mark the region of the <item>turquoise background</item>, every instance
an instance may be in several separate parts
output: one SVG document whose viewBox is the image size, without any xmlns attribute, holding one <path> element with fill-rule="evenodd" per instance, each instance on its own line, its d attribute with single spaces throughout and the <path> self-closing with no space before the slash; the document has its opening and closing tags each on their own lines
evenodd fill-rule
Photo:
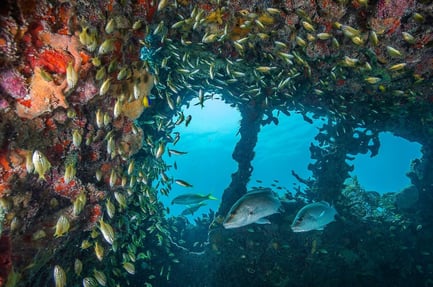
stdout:
<svg viewBox="0 0 433 287">
<path fill-rule="evenodd" d="M 179 215 L 186 207 L 181 205 L 170 205 L 171 200 L 176 196 L 183 193 L 199 193 L 206 194 L 211 193 L 219 199 L 218 201 L 207 201 L 207 205 L 199 209 L 190 219 L 207 212 L 209 208 L 217 210 L 223 191 L 229 184 L 231 180 L 231 175 L 238 168 L 231 156 L 234 148 L 240 137 L 237 133 L 239 128 L 240 115 L 237 110 L 214 98 L 213 100 L 206 100 L 203 109 L 193 100 L 189 107 L 183 107 L 185 116 L 192 115 L 192 120 L 187 128 L 182 124 L 175 128 L 181 135 L 181 140 L 174 146 L 168 143 L 167 148 L 189 152 L 180 156 L 164 154 L 164 160 L 170 165 L 177 164 L 178 169 L 171 168 L 166 174 L 173 179 L 181 179 L 193 184 L 192 188 L 183 187 L 173 183 L 172 190 L 168 196 L 162 196 L 161 201 L 170 208 L 170 215 Z M 279 125 L 270 124 L 262 127 L 260 132 L 255 150 L 255 157 L 253 161 L 254 170 L 249 184 L 248 189 L 258 186 L 270 187 L 274 184 L 281 187 L 280 193 L 284 193 L 286 189 L 293 191 L 293 185 L 300 185 L 291 174 L 292 169 L 303 178 L 307 178 L 313 174 L 307 168 L 311 162 L 309 148 L 324 120 L 320 119 L 311 124 L 307 123 L 300 114 L 292 113 L 290 118 L 283 114 L 278 115 Z M 421 145 L 395 136 L 388 132 L 384 132 L 379 135 L 381 144 L 378 156 L 371 158 L 369 154 L 356 156 L 355 160 L 350 163 L 356 165 L 352 175 L 356 175 L 364 189 L 376 191 L 380 193 L 399 191 L 411 183 L 406 175 L 410 168 L 410 161 L 421 156 Z"/>
</svg>

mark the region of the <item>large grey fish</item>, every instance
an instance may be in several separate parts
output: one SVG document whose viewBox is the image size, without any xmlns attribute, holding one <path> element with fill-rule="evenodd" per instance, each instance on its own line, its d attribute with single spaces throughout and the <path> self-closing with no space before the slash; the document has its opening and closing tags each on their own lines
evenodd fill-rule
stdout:
<svg viewBox="0 0 433 287">
<path fill-rule="evenodd" d="M 277 213 L 281 205 L 279 200 L 269 188 L 267 188 L 249 192 L 236 201 L 228 213 L 222 225 L 227 229 L 241 227 L 252 223 L 265 224 L 270 224 L 269 220 L 265 219 L 264 217 Z"/>
<path fill-rule="evenodd" d="M 189 194 L 183 194 L 178 196 L 173 199 L 171 203 L 174 204 L 189 205 L 199 203 L 206 200 L 217 200 L 217 198 L 216 198 L 210 194 L 206 195 L 200 194 L 187 193 Z"/>
<path fill-rule="evenodd" d="M 335 220 L 335 216 L 337 212 L 334 207 L 324 201 L 309 204 L 300 209 L 296 215 L 291 227 L 294 232 L 304 232 L 314 230 L 322 230 L 326 225 Z"/>
</svg>

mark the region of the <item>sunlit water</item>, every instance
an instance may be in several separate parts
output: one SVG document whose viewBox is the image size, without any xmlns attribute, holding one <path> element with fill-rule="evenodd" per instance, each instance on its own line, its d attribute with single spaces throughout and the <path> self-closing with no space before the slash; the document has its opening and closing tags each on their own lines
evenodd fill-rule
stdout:
<svg viewBox="0 0 433 287">
<path fill-rule="evenodd" d="M 223 193 L 231 181 L 231 174 L 237 170 L 237 164 L 232 158 L 232 153 L 236 144 L 240 137 L 237 133 L 239 128 L 240 114 L 237 110 L 217 99 L 204 101 L 206 107 L 202 108 L 193 100 L 188 108 L 182 108 L 185 115 L 192 115 L 192 120 L 188 128 L 183 124 L 176 127 L 175 131 L 181 132 L 181 140 L 174 146 L 168 143 L 168 148 L 188 152 L 188 154 L 179 156 L 164 154 L 164 160 L 171 166 L 176 162 L 178 169 L 171 168 L 167 174 L 174 179 L 181 179 L 193 184 L 192 189 L 173 184 L 170 194 L 161 198 L 162 202 L 170 208 L 170 215 L 178 215 L 187 207 L 180 205 L 171 205 L 171 200 L 179 194 L 190 193 L 212 194 L 217 197 L 219 201 L 207 201 L 207 205 L 198 210 L 190 219 L 212 210 L 217 210 Z M 303 178 L 311 177 L 312 173 L 308 168 L 308 164 L 312 163 L 309 148 L 324 121 L 320 119 L 316 120 L 311 124 L 306 122 L 300 114 L 292 113 L 290 117 L 280 114 L 278 125 L 271 124 L 261 127 L 255 151 L 255 157 L 252 163 L 254 169 L 247 189 L 259 186 L 270 187 L 282 194 L 287 191 L 292 191 L 300 184 L 292 174 L 292 170 Z M 405 175 L 410 169 L 410 164 L 413 159 L 421 157 L 421 145 L 395 136 L 388 132 L 380 133 L 381 146 L 377 156 L 371 158 L 369 154 L 363 155 L 357 155 L 353 161 L 347 161 L 355 167 L 351 175 L 357 176 L 362 186 L 367 190 L 373 190 L 381 193 L 398 191 L 410 184 L 409 178 Z"/>
<path fill-rule="evenodd" d="M 173 154 L 170 158 L 166 152 L 164 159 L 169 165 L 174 165 L 175 161 L 178 169 L 171 168 L 167 174 L 175 179 L 182 179 L 193 185 L 194 187 L 188 188 L 173 184 L 172 189 L 168 197 L 162 197 L 161 201 L 169 207 L 171 211 L 170 215 L 179 215 L 185 208 L 185 206 L 179 205 L 171 205 L 171 200 L 179 194 L 188 193 L 194 193 L 207 194 L 211 193 L 219 199 L 218 201 L 207 201 L 207 205 L 201 208 L 194 216 L 209 212 L 209 208 L 216 211 L 220 203 L 222 193 L 229 184 L 231 180 L 231 174 L 237 170 L 237 165 L 231 156 L 235 146 L 240 137 L 235 135 L 239 128 L 240 114 L 237 110 L 232 108 L 220 100 L 215 99 L 205 101 L 205 107 L 201 108 L 199 105 L 195 105 L 196 101 L 191 101 L 189 109 L 183 108 L 185 115 L 192 115 L 192 120 L 188 127 L 181 125 L 174 130 L 180 132 L 181 136 L 180 140 L 175 146 L 168 144 L 168 148 L 189 152 L 188 154 L 177 156 Z"/>
</svg>

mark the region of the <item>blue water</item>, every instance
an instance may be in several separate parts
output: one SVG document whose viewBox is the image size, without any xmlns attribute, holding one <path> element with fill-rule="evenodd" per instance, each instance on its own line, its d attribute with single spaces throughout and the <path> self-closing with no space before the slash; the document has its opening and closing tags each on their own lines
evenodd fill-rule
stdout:
<svg viewBox="0 0 433 287">
<path fill-rule="evenodd" d="M 258 137 L 258 142 L 255 150 L 256 154 L 252 164 L 254 168 L 252 179 L 247 187 L 251 188 L 258 185 L 269 187 L 273 184 L 283 187 L 293 192 L 292 186 L 300 184 L 292 175 L 292 170 L 304 179 L 312 176 L 312 172 L 307 169 L 309 163 L 311 163 L 309 148 L 317 133 L 317 128 L 323 124 L 322 120 L 317 120 L 311 124 L 304 121 L 302 115 L 293 112 L 289 118 L 285 115 L 279 115 L 279 125 L 270 124 L 262 127 Z M 262 183 L 256 181 L 262 181 Z"/>
<path fill-rule="evenodd" d="M 211 193 L 219 199 L 218 201 L 207 201 L 207 206 L 202 207 L 194 216 L 200 215 L 209 211 L 209 209 L 217 210 L 220 203 L 222 193 L 229 184 L 231 180 L 231 174 L 237 170 L 237 165 L 231 156 L 235 146 L 240 137 L 236 135 L 239 127 L 240 115 L 238 111 L 230 107 L 220 100 L 207 100 L 203 109 L 198 105 L 193 105 L 197 102 L 192 100 L 189 109 L 183 108 L 185 116 L 192 115 L 192 120 L 187 128 L 182 124 L 174 130 L 180 132 L 181 138 L 179 142 L 174 146 L 169 143 L 167 147 L 181 151 L 185 151 L 189 154 L 179 156 L 173 155 L 170 158 L 166 152 L 164 158 L 167 164 L 172 165 L 176 162 L 178 169 L 172 168 L 167 174 L 175 179 L 182 179 L 193 185 L 191 189 L 174 184 L 168 198 L 166 197 L 160 198 L 163 203 L 170 207 L 171 215 L 179 215 L 186 208 L 181 205 L 171 205 L 171 201 L 175 196 L 185 193 L 196 193 L 207 194 Z"/>
<path fill-rule="evenodd" d="M 235 146 L 240 137 L 237 133 L 239 128 L 240 115 L 237 110 L 216 99 L 206 101 L 203 109 L 192 100 L 190 107 L 182 109 L 186 115 L 192 115 L 192 120 L 189 126 L 179 125 L 175 130 L 181 133 L 181 140 L 174 146 L 169 143 L 168 148 L 189 152 L 180 156 L 164 154 L 164 160 L 170 165 L 177 164 L 178 169 L 171 168 L 167 174 L 174 179 L 181 179 L 193 184 L 191 189 L 174 184 L 169 196 L 161 198 L 162 202 L 170 207 L 170 215 L 179 215 L 186 207 L 181 205 L 170 205 L 171 201 L 175 196 L 185 193 L 199 193 L 206 194 L 211 193 L 219 199 L 218 201 L 207 201 L 207 205 L 198 210 L 191 219 L 209 211 L 209 209 L 217 210 L 223 191 L 229 184 L 231 180 L 231 174 L 238 168 L 231 156 Z M 255 149 L 255 157 L 252 163 L 254 169 L 247 189 L 259 186 L 269 187 L 273 184 L 275 188 L 280 187 L 280 194 L 287 190 L 292 191 L 294 186 L 300 184 L 291 174 L 292 169 L 304 179 L 313 175 L 307 168 L 311 162 L 309 148 L 320 127 L 324 122 L 320 118 L 312 124 L 307 123 L 300 114 L 293 113 L 290 117 L 280 114 L 278 125 L 271 124 L 262 127 L 258 137 L 258 142 Z M 356 156 L 349 164 L 354 164 L 355 168 L 351 175 L 357 177 L 364 189 L 377 191 L 381 193 L 398 191 L 410 184 L 409 178 L 405 175 L 410 169 L 410 164 L 413 159 L 421 157 L 420 144 L 411 142 L 387 132 L 383 132 L 379 135 L 381 144 L 379 154 L 371 159 L 369 154 Z"/>
<path fill-rule="evenodd" d="M 355 167 L 352 174 L 357 176 L 364 189 L 368 190 L 377 191 L 381 193 L 390 192 L 397 192 L 411 183 L 406 175 L 410 168 L 411 161 L 416 158 L 421 158 L 421 145 L 415 142 L 411 142 L 388 132 L 384 132 L 379 135 L 381 145 L 378 156 L 372 157 L 368 154 L 364 155 L 358 155 L 352 163 Z"/>
</svg>

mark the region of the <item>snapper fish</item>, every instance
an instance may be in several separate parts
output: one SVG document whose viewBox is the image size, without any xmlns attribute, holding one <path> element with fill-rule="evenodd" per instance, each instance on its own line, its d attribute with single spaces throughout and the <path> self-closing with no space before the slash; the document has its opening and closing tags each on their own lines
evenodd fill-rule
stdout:
<svg viewBox="0 0 433 287">
<path fill-rule="evenodd" d="M 194 215 L 195 212 L 203 206 L 207 205 L 206 204 L 205 202 L 198 202 L 200 203 L 189 205 L 188 206 L 188 207 L 182 211 L 181 215 L 183 216 L 190 215 Z"/>
<path fill-rule="evenodd" d="M 186 205 L 196 204 L 202 202 L 206 200 L 216 200 L 218 199 L 210 194 L 205 195 L 201 194 L 187 193 L 189 194 L 183 194 L 176 197 L 172 200 L 171 204 L 175 204 Z"/>
<path fill-rule="evenodd" d="M 309 204 L 300 209 L 296 215 L 294 220 L 291 226 L 292 232 L 304 232 L 314 230 L 323 230 L 326 225 L 334 221 L 337 214 L 337 210 L 327 202 L 322 201 Z"/>
<path fill-rule="evenodd" d="M 263 189 L 256 190 L 247 193 L 237 200 L 231 208 L 226 217 L 223 223 L 225 229 L 237 228 L 248 225 L 252 223 L 263 224 L 270 224 L 270 221 L 264 217 L 277 213 L 281 206 L 281 202 L 268 187 Z"/>
</svg>

